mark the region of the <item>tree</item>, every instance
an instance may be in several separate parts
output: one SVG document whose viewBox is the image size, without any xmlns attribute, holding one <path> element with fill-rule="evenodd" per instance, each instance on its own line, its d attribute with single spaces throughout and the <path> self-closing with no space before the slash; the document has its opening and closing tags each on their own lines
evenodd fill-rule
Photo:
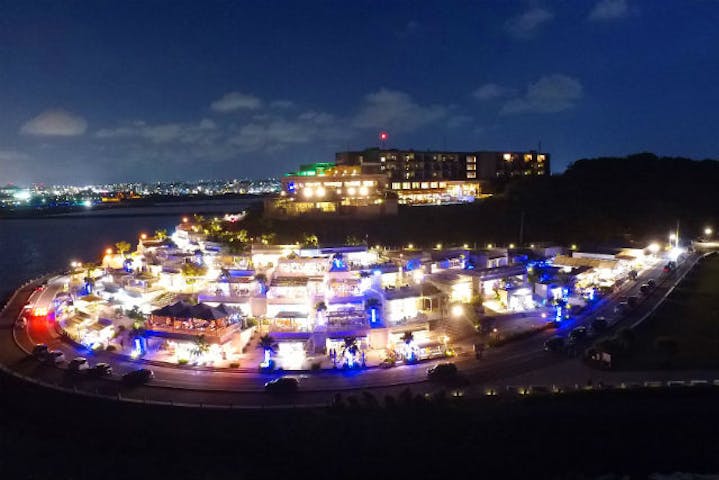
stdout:
<svg viewBox="0 0 719 480">
<path fill-rule="evenodd" d="M 155 237 L 157 240 L 161 240 L 161 241 L 166 239 L 168 235 L 167 234 L 167 230 L 163 229 L 159 229 L 155 231 Z"/>
<path fill-rule="evenodd" d="M 144 313 L 140 310 L 139 306 L 136 305 L 126 312 L 126 316 L 133 321 L 133 328 L 138 328 L 136 329 L 144 328 L 146 321 L 146 317 Z"/>
<path fill-rule="evenodd" d="M 325 302 L 324 301 L 320 301 L 315 305 L 315 309 L 317 313 L 322 312 L 327 310 L 327 306 Z"/>
<path fill-rule="evenodd" d="M 350 368 L 354 367 L 356 362 L 356 356 L 360 351 L 357 341 L 356 337 L 352 336 L 344 337 L 344 342 L 342 356 L 345 360 L 345 365 Z"/>
<path fill-rule="evenodd" d="M 120 241 L 114 244 L 118 252 L 122 255 L 126 254 L 125 253 L 130 251 L 131 247 L 130 243 L 129 243 L 125 241 Z"/>
<path fill-rule="evenodd" d="M 186 277 L 196 277 L 203 276 L 207 271 L 207 267 L 203 265 L 198 265 L 192 262 L 183 263 L 181 269 L 183 275 Z"/>
<path fill-rule="evenodd" d="M 359 245 L 363 244 L 363 241 L 356 236 L 354 235 L 348 235 L 345 240 L 345 244 L 354 246 L 355 245 Z"/>
<path fill-rule="evenodd" d="M 412 332 L 410 331 L 405 331 L 401 339 L 406 345 L 410 345 L 414 340 L 414 336 Z"/>
<path fill-rule="evenodd" d="M 314 248 L 318 247 L 319 243 L 319 241 L 317 235 L 313 234 L 305 234 L 307 233 L 303 234 L 303 238 L 301 244 L 304 248 Z"/>
<path fill-rule="evenodd" d="M 210 346 L 206 339 L 204 335 L 200 335 L 196 337 L 195 336 L 193 348 L 191 352 L 193 356 L 199 357 L 203 355 L 209 351 Z"/>
<path fill-rule="evenodd" d="M 269 244 L 273 244 L 276 238 L 276 233 L 265 233 L 260 236 L 260 240 L 262 244 L 268 245 Z"/>
<path fill-rule="evenodd" d="M 258 343 L 258 348 L 263 349 L 264 353 L 264 360 L 261 365 L 262 367 L 266 368 L 271 367 L 272 363 L 271 357 L 273 353 L 275 353 L 277 346 L 275 339 L 268 334 L 264 334 L 266 335 L 261 336 Z"/>
</svg>

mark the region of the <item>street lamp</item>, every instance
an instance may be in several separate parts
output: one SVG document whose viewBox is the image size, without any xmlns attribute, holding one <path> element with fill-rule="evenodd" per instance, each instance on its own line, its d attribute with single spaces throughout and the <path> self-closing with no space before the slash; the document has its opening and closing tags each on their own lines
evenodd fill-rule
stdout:
<svg viewBox="0 0 719 480">
<path fill-rule="evenodd" d="M 710 237 L 713 233 L 713 232 L 712 228 L 708 227 L 707 226 L 704 230 L 704 234 L 706 237 Z"/>
<path fill-rule="evenodd" d="M 655 254 L 659 252 L 660 248 L 659 244 L 655 242 L 653 243 L 652 243 L 648 246 L 648 250 L 653 254 Z"/>
<path fill-rule="evenodd" d="M 464 313 L 464 309 L 462 305 L 458 304 L 456 304 L 452 306 L 451 311 L 451 315 L 456 318 L 460 317 Z"/>
</svg>

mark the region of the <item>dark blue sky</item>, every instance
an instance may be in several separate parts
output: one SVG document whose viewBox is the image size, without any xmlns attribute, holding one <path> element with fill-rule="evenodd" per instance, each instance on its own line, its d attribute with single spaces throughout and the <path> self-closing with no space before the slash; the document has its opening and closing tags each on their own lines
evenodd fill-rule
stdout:
<svg viewBox="0 0 719 480">
<path fill-rule="evenodd" d="M 576 158 L 644 152 L 716 159 L 719 148 L 719 1 L 708 0 L 386 1 L 166 1 L 0 1 L 0 182 L 82 182 L 278 176 L 301 163 L 332 160 L 336 150 L 373 146 L 381 128 L 390 131 L 390 146 L 423 149 L 530 149 L 540 142 L 553 155 L 553 171 L 560 171 Z"/>
</svg>

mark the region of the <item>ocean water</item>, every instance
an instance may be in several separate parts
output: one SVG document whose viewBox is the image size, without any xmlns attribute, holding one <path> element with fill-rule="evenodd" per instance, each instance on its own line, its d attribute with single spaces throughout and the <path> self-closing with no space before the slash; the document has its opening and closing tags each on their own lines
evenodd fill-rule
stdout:
<svg viewBox="0 0 719 480">
<path fill-rule="evenodd" d="M 48 218 L 16 219 L 0 219 L 0 301 L 25 281 L 51 271 L 67 268 L 71 261 L 99 261 L 105 250 L 121 240 L 136 244 L 141 233 L 153 234 L 156 229 L 166 229 L 170 234 L 184 215 L 195 213 L 212 214 L 237 213 L 247 206 L 247 201 L 220 202 L 210 203 L 160 206 L 144 209 L 112 209 L 110 215 L 98 216 L 94 212 L 88 215 Z"/>
</svg>

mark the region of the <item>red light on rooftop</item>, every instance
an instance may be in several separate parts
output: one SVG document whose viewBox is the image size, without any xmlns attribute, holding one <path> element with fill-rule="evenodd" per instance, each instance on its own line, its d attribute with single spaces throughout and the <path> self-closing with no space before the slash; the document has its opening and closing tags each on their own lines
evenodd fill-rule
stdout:
<svg viewBox="0 0 719 480">
<path fill-rule="evenodd" d="M 381 141 L 385 141 L 388 139 L 389 135 L 386 131 L 383 131 L 379 133 L 379 138 Z"/>
</svg>

